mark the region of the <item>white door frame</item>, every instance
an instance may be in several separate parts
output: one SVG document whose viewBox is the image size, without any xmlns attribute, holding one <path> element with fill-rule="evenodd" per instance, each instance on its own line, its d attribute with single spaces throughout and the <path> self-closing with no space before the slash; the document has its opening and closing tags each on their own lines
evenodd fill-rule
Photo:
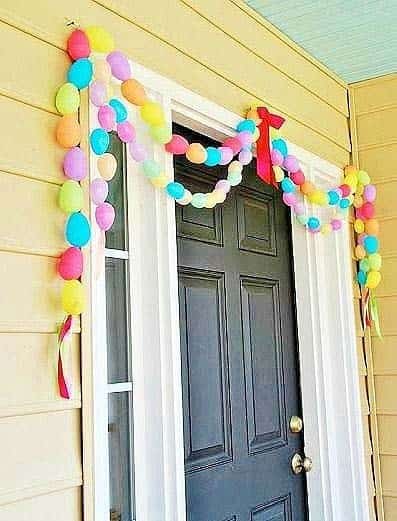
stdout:
<svg viewBox="0 0 397 521">
<path fill-rule="evenodd" d="M 292 219 L 293 247 L 302 396 L 305 431 L 305 453 L 313 459 L 313 471 L 307 475 L 310 521 L 369 521 L 369 512 L 359 385 L 359 374 L 356 350 L 349 234 L 347 225 L 342 231 L 326 236 L 308 234 Z M 132 338 L 136 515 L 137 521 L 186 521 L 185 502 L 183 431 L 177 279 L 177 259 L 174 202 L 161 191 L 155 190 L 141 173 L 136 163 L 128 158 L 128 180 L 132 314 Z M 146 86 L 152 96 L 162 103 L 169 122 L 175 121 L 217 139 L 234 134 L 233 130 L 240 117 L 181 86 L 135 63 L 131 63 L 134 76 Z M 94 413 L 94 459 L 97 468 L 94 478 L 95 521 L 108 520 L 108 511 L 103 506 L 104 497 L 108 492 L 108 482 L 103 477 L 107 432 L 101 433 Z M 329 186 L 339 183 L 341 172 L 339 168 L 294 145 L 289 146 L 299 159 L 308 178 L 321 185 Z M 95 368 L 101 340 L 96 324 L 99 302 L 94 296 L 91 309 L 94 344 L 92 360 L 96 405 L 93 411 L 102 409 L 104 385 L 101 366 Z M 173 176 L 173 159 L 147 137 L 147 131 L 131 107 L 131 117 L 139 135 L 169 175 Z M 107 424 L 102 411 L 100 417 L 101 430 Z M 96 127 L 95 116 L 90 116 L 90 128 Z M 91 175 L 95 175 L 95 165 L 91 160 Z M 97 262 L 92 247 L 93 265 Z M 92 279 L 93 288 L 98 283 Z"/>
</svg>

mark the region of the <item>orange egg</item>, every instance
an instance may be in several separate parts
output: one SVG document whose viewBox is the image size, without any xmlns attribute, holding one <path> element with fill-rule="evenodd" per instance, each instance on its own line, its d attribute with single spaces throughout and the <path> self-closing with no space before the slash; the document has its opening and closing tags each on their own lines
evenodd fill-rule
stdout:
<svg viewBox="0 0 397 521">
<path fill-rule="evenodd" d="M 199 143 L 194 143 L 190 144 L 187 150 L 186 155 L 187 159 L 193 163 L 199 164 L 205 162 L 207 158 L 207 153 L 204 147 Z"/>
<path fill-rule="evenodd" d="M 69 148 L 77 146 L 81 140 L 81 130 L 79 122 L 78 123 L 77 112 L 72 114 L 68 114 L 61 117 L 57 125 L 56 132 L 56 140 L 59 145 L 65 148 Z"/>
<path fill-rule="evenodd" d="M 367 220 L 365 223 L 365 232 L 369 235 L 378 235 L 379 231 L 379 223 L 377 219 L 372 218 L 372 219 Z"/>
<path fill-rule="evenodd" d="M 246 119 L 250 119 L 254 121 L 258 125 L 261 121 L 257 113 L 257 111 L 256 107 L 251 107 L 248 111 L 246 115 Z"/>
<path fill-rule="evenodd" d="M 351 165 L 349 165 L 345 167 L 344 171 L 344 175 L 346 176 L 350 174 L 355 174 L 357 175 L 358 170 L 355 166 Z"/>
<path fill-rule="evenodd" d="M 147 98 L 145 90 L 141 83 L 134 79 L 128 79 L 121 84 L 121 91 L 123 96 L 131 103 L 140 106 L 147 102 Z"/>
<path fill-rule="evenodd" d="M 300 189 L 303 194 L 308 195 L 313 192 L 315 191 L 315 187 L 312 182 L 308 181 L 305 181 L 304 183 L 300 185 Z"/>
<path fill-rule="evenodd" d="M 364 259 L 363 258 L 366 256 L 366 252 L 363 246 L 361 245 L 357 245 L 355 248 L 355 255 L 358 260 Z"/>
<path fill-rule="evenodd" d="M 104 180 L 109 181 L 113 178 L 116 172 L 117 168 L 117 161 L 114 155 L 110 153 L 104 153 L 98 157 L 97 162 L 97 167 L 99 172 L 101 176 Z"/>
</svg>

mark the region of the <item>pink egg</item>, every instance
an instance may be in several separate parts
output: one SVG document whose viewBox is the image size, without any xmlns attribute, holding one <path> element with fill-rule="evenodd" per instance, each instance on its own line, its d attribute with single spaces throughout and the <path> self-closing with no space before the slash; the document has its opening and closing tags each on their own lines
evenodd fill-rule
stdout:
<svg viewBox="0 0 397 521">
<path fill-rule="evenodd" d="M 271 152 L 271 160 L 273 165 L 276 166 L 281 166 L 283 163 L 284 158 L 280 151 L 277 149 L 272 149 Z"/>
<path fill-rule="evenodd" d="M 362 234 L 359 234 L 357 238 L 357 242 L 359 245 L 363 245 L 364 241 L 367 236 L 368 235 L 364 233 L 360 233 Z"/>
<path fill-rule="evenodd" d="M 253 135 L 251 132 L 247 131 L 243 131 L 238 133 L 237 138 L 240 142 L 242 146 L 243 147 L 247 147 L 251 145 L 253 141 Z"/>
<path fill-rule="evenodd" d="M 217 149 L 220 151 L 221 155 L 221 159 L 219 162 L 220 165 L 225 165 L 229 164 L 232 160 L 234 155 L 233 151 L 230 147 L 226 147 L 222 146 Z"/>
<path fill-rule="evenodd" d="M 108 183 L 104 179 L 100 178 L 96 178 L 91 182 L 90 189 L 90 194 L 92 202 L 96 205 L 102 204 L 105 200 L 108 194 Z"/>
<path fill-rule="evenodd" d="M 301 202 L 296 202 L 296 204 L 294 206 L 294 211 L 296 215 L 303 215 L 305 210 L 304 204 Z"/>
<path fill-rule="evenodd" d="M 105 130 L 109 132 L 115 128 L 116 122 L 116 114 L 114 110 L 110 105 L 104 105 L 99 108 L 98 113 L 98 121 L 101 127 Z"/>
<path fill-rule="evenodd" d="M 172 154 L 177 155 L 185 154 L 189 146 L 189 144 L 187 140 L 183 137 L 177 134 L 173 134 L 172 138 L 171 139 L 165 146 L 166 151 Z"/>
<path fill-rule="evenodd" d="M 246 149 L 242 149 L 239 154 L 238 157 L 238 159 L 242 165 L 248 165 L 252 160 L 252 153 L 250 150 Z"/>
<path fill-rule="evenodd" d="M 131 78 L 131 70 L 130 65 L 127 58 L 122 52 L 118 51 L 113 51 L 107 55 L 106 59 L 109 64 L 111 68 L 112 73 L 114 77 L 122 81 L 125 81 Z"/>
<path fill-rule="evenodd" d="M 235 155 L 239 153 L 242 147 L 242 145 L 240 141 L 237 137 L 228 137 L 230 138 L 226 138 L 222 145 L 222 147 L 227 147 L 233 150 L 233 155 Z"/>
<path fill-rule="evenodd" d="M 59 260 L 57 268 L 59 275 L 65 280 L 69 280 L 78 279 L 82 275 L 83 269 L 83 257 L 82 253 L 80 249 L 76 247 L 71 247 L 64 251 Z"/>
<path fill-rule="evenodd" d="M 296 196 L 294 193 L 290 192 L 291 193 L 285 192 L 284 192 L 282 197 L 285 204 L 289 206 L 294 206 L 297 202 Z"/>
<path fill-rule="evenodd" d="M 148 158 L 148 154 L 144 146 L 141 144 L 135 141 L 131 141 L 129 144 L 129 151 L 132 158 L 134 160 L 137 162 L 141 162 Z"/>
<path fill-rule="evenodd" d="M 94 81 L 90 86 L 89 91 L 90 99 L 93 104 L 98 107 L 99 107 L 105 104 L 107 100 L 107 90 L 105 84 L 99 81 Z"/>
<path fill-rule="evenodd" d="M 298 185 L 302 185 L 305 181 L 305 177 L 304 173 L 300 170 L 297 171 L 292 173 L 291 173 L 290 177 L 294 183 L 294 184 Z"/>
<path fill-rule="evenodd" d="M 230 191 L 231 187 L 231 185 L 229 181 L 225 179 L 224 180 L 220 180 L 216 183 L 215 188 L 217 190 L 221 190 L 226 193 L 227 193 Z"/>
<path fill-rule="evenodd" d="M 370 202 L 365 202 L 360 208 L 361 215 L 366 219 L 370 219 L 374 217 L 375 213 L 375 209 L 373 204 Z"/>
<path fill-rule="evenodd" d="M 123 121 L 125 122 L 118 123 L 117 126 L 117 133 L 120 139 L 124 142 L 128 143 L 134 140 L 136 134 L 135 129 L 132 124 L 128 121 Z"/>
<path fill-rule="evenodd" d="M 88 38 L 83 30 L 75 29 L 69 37 L 67 43 L 67 50 L 72 60 L 76 60 L 81 58 L 85 58 L 89 57 L 90 53 L 90 47 Z"/>
<path fill-rule="evenodd" d="M 340 230 L 342 226 L 342 221 L 339 219 L 332 219 L 331 222 L 331 226 L 334 231 Z"/>
<path fill-rule="evenodd" d="M 299 163 L 297 159 L 294 155 L 286 155 L 284 159 L 283 164 L 284 168 L 291 173 L 297 172 L 300 168 Z"/>
<path fill-rule="evenodd" d="M 105 202 L 96 207 L 95 214 L 96 221 L 98 225 L 101 230 L 106 231 L 110 229 L 113 224 L 115 217 L 115 212 L 114 207 L 109 203 Z"/>
<path fill-rule="evenodd" d="M 63 169 L 66 177 L 76 181 L 80 181 L 86 177 L 88 169 L 88 164 L 86 156 L 83 150 L 79 147 L 73 147 L 65 154 L 63 162 Z"/>
<path fill-rule="evenodd" d="M 366 201 L 371 203 L 375 201 L 376 197 L 376 188 L 373 184 L 369 184 L 365 186 L 364 191 L 364 197 Z"/>
</svg>

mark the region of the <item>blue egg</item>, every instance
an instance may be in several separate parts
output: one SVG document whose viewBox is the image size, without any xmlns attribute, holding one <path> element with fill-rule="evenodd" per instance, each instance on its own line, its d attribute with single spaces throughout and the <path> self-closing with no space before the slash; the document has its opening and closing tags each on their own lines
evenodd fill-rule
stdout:
<svg viewBox="0 0 397 521">
<path fill-rule="evenodd" d="M 204 164 L 211 167 L 217 165 L 221 159 L 221 153 L 217 148 L 213 147 L 207 147 L 206 152 L 207 150 L 207 158 Z"/>
<path fill-rule="evenodd" d="M 124 121 L 128 118 L 128 112 L 125 106 L 122 102 L 115 98 L 114 98 L 109 101 L 109 105 L 113 108 L 116 114 L 116 123 L 120 123 Z"/>
<path fill-rule="evenodd" d="M 288 155 L 288 148 L 286 143 L 284 139 L 279 138 L 277 139 L 272 141 L 272 148 L 277 150 L 284 156 Z"/>
<path fill-rule="evenodd" d="M 379 242 L 378 240 L 375 236 L 369 235 L 364 239 L 363 244 L 365 249 L 368 254 L 372 254 L 377 252 L 379 248 Z"/>
<path fill-rule="evenodd" d="M 248 131 L 252 133 L 254 133 L 256 128 L 256 125 L 254 121 L 250 119 L 248 119 L 241 121 L 236 128 L 237 132 Z"/>
<path fill-rule="evenodd" d="M 67 242 L 73 246 L 78 247 L 83 247 L 90 241 L 91 235 L 90 225 L 86 217 L 80 212 L 75 213 L 71 214 L 67 221 L 66 225 L 66 229 L 65 233 Z"/>
<path fill-rule="evenodd" d="M 296 190 L 296 186 L 295 185 L 289 177 L 285 177 L 281 182 L 281 189 L 286 193 L 291 193 L 295 191 Z"/>
<path fill-rule="evenodd" d="M 357 280 L 360 285 L 365 285 L 367 278 L 367 273 L 363 272 L 365 271 L 360 270 L 357 274 Z"/>
<path fill-rule="evenodd" d="M 179 199 L 183 197 L 185 191 L 184 187 L 181 183 L 175 182 L 171 182 L 167 184 L 166 189 L 167 193 L 172 197 L 175 199 Z"/>
<path fill-rule="evenodd" d="M 92 64 L 90 60 L 86 58 L 80 58 L 73 63 L 69 69 L 67 76 L 69 82 L 75 85 L 79 90 L 86 88 L 90 83 L 92 78 L 93 72 L 93 68 Z"/>
<path fill-rule="evenodd" d="M 99 128 L 92 130 L 90 137 L 90 142 L 92 150 L 95 154 L 99 155 L 104 154 L 107 150 L 109 146 L 110 139 L 108 133 L 104 129 Z"/>
<path fill-rule="evenodd" d="M 339 203 L 340 198 L 339 194 L 335 191 L 334 192 L 333 190 L 328 192 L 328 196 L 329 204 L 331 205 L 335 205 Z"/>
<path fill-rule="evenodd" d="M 308 220 L 307 224 L 310 229 L 316 229 L 320 227 L 320 222 L 318 218 L 314 217 L 310 217 Z"/>
<path fill-rule="evenodd" d="M 339 204 L 340 208 L 345 209 L 349 207 L 350 206 L 350 202 L 349 199 L 345 198 L 341 199 Z"/>
</svg>

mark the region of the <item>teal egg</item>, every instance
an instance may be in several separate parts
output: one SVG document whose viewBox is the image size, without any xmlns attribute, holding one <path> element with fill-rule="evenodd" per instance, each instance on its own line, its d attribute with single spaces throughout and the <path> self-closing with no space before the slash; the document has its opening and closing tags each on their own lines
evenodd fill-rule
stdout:
<svg viewBox="0 0 397 521">
<path fill-rule="evenodd" d="M 113 108 L 116 114 L 116 122 L 119 123 L 123 122 L 123 121 L 127 120 L 128 116 L 128 112 L 125 106 L 122 102 L 115 98 L 114 98 L 109 101 L 109 105 Z"/>
<path fill-rule="evenodd" d="M 360 285 L 365 285 L 367 278 L 367 273 L 364 273 L 366 272 L 360 270 L 357 274 L 357 280 Z"/>
<path fill-rule="evenodd" d="M 372 254 L 377 252 L 379 247 L 379 243 L 378 239 L 374 236 L 368 235 L 364 240 L 363 244 L 365 249 L 368 254 Z"/>
<path fill-rule="evenodd" d="M 207 158 L 204 164 L 211 167 L 216 165 L 220 163 L 221 157 L 221 153 L 217 148 L 213 147 L 207 147 L 206 152 L 207 150 Z"/>
<path fill-rule="evenodd" d="M 90 60 L 86 58 L 80 58 L 73 63 L 69 69 L 67 76 L 68 82 L 73 83 L 79 90 L 86 88 L 90 83 L 92 78 L 93 72 L 93 68 L 92 64 Z"/>
<path fill-rule="evenodd" d="M 204 208 L 204 207 L 206 203 L 206 195 L 202 193 L 195 193 L 192 198 L 191 204 L 196 208 Z"/>
<path fill-rule="evenodd" d="M 329 204 L 331 205 L 335 205 L 339 203 L 340 198 L 339 194 L 335 191 L 332 190 L 328 192 L 328 196 Z"/>
<path fill-rule="evenodd" d="M 146 159 L 148 160 L 143 161 L 142 166 L 145 176 L 150 179 L 151 178 L 157 177 L 160 175 L 161 171 L 160 165 L 155 161 L 150 159 Z"/>
<path fill-rule="evenodd" d="M 181 183 L 175 182 L 171 182 L 166 186 L 166 190 L 169 195 L 175 199 L 179 199 L 183 197 L 185 191 L 184 187 Z"/>
<path fill-rule="evenodd" d="M 362 259 L 361 259 L 359 263 L 359 267 L 360 271 L 367 272 L 370 270 L 370 264 L 368 259 L 366 258 Z"/>
<path fill-rule="evenodd" d="M 320 222 L 318 218 L 316 217 L 310 217 L 308 220 L 307 224 L 309 228 L 309 229 L 314 230 L 320 227 Z"/>
<path fill-rule="evenodd" d="M 79 247 L 83 247 L 90 241 L 91 235 L 90 225 L 86 217 L 80 212 L 75 213 L 71 214 L 67 221 L 65 234 L 67 242 L 73 246 Z"/>
<path fill-rule="evenodd" d="M 339 204 L 340 206 L 340 208 L 345 209 L 349 207 L 350 206 L 350 202 L 349 199 L 345 198 L 344 198 L 342 199 L 341 199 Z"/>
<path fill-rule="evenodd" d="M 100 155 L 104 154 L 108 150 L 110 140 L 109 135 L 104 129 L 98 128 L 93 130 L 90 136 L 90 142 L 92 150 L 95 154 Z"/>
<path fill-rule="evenodd" d="M 289 177 L 286 177 L 282 180 L 281 185 L 281 189 L 286 193 L 291 193 L 295 191 L 296 187 L 295 185 Z"/>
<path fill-rule="evenodd" d="M 284 156 L 288 155 L 288 148 L 286 143 L 284 139 L 279 138 L 272 141 L 272 148 L 277 150 Z"/>
<path fill-rule="evenodd" d="M 254 121 L 250 119 L 248 119 L 241 121 L 236 128 L 237 132 L 248 131 L 252 133 L 254 133 L 256 128 L 256 125 Z"/>
</svg>

